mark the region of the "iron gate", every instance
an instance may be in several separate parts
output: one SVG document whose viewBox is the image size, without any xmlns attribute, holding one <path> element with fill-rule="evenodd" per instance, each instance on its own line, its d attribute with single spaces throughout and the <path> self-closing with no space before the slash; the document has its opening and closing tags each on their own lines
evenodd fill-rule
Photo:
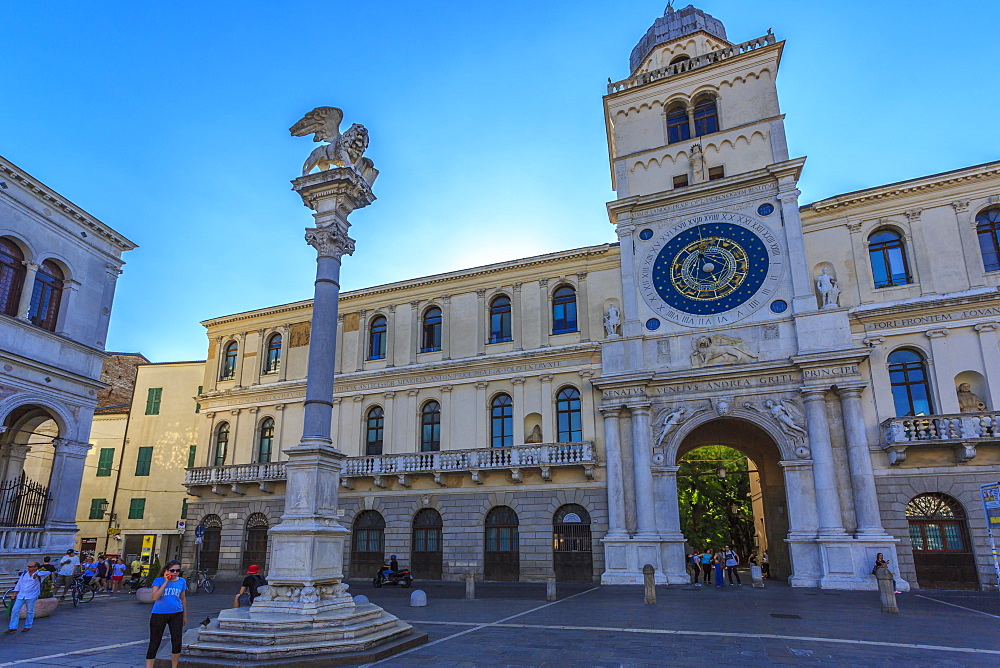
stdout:
<svg viewBox="0 0 1000 668">
<path fill-rule="evenodd" d="M 553 565 L 557 581 L 568 582 L 593 582 L 593 563 L 590 515 L 582 506 L 570 504 L 560 507 L 553 519 Z"/>
</svg>

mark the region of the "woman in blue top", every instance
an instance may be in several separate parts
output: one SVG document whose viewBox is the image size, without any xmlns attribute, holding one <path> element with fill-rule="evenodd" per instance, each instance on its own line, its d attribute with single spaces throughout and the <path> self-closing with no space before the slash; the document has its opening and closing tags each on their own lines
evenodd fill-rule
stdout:
<svg viewBox="0 0 1000 668">
<path fill-rule="evenodd" d="M 180 656 L 183 626 L 187 624 L 186 607 L 186 580 L 180 576 L 180 562 L 171 559 L 166 565 L 161 576 L 152 582 L 152 592 L 153 606 L 150 621 L 150 640 L 146 656 L 146 668 L 153 668 L 165 628 L 169 626 L 171 639 L 171 668 L 177 668 Z"/>
</svg>

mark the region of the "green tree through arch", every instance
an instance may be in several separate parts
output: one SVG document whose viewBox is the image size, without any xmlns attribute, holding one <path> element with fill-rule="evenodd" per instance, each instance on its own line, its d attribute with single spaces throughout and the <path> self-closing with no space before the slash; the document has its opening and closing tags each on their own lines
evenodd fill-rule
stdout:
<svg viewBox="0 0 1000 668">
<path fill-rule="evenodd" d="M 739 553 L 744 564 L 749 554 L 755 550 L 754 520 L 750 492 L 750 477 L 747 457 L 739 451 L 725 446 L 702 446 L 684 455 L 679 462 L 678 481 L 679 508 L 682 531 L 692 549 L 721 548 L 728 543 Z M 727 471 L 723 479 L 717 474 L 720 466 Z"/>
</svg>

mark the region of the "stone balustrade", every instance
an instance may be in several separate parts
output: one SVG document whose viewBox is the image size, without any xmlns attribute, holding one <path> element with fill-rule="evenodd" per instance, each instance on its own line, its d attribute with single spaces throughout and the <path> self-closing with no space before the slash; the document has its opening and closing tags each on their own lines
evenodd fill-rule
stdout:
<svg viewBox="0 0 1000 668">
<path fill-rule="evenodd" d="M 953 447 L 957 462 L 969 461 L 976 456 L 976 445 L 1000 441 L 1000 411 L 983 411 L 966 413 L 900 417 L 889 419 L 881 424 L 882 437 L 881 448 L 888 452 L 891 464 L 899 464 L 906 460 L 906 448 L 915 445 L 938 447 Z"/>
<path fill-rule="evenodd" d="M 28 553 L 36 551 L 40 548 L 44 531 L 42 528 L 30 527 L 0 527 L 0 553 L 11 554 L 11 553 L 24 552 Z"/>
<path fill-rule="evenodd" d="M 352 478 L 371 478 L 379 487 L 384 487 L 386 476 L 396 477 L 403 486 L 409 486 L 408 477 L 419 474 L 431 474 L 439 485 L 445 485 L 442 475 L 446 473 L 469 473 L 474 481 L 480 482 L 480 472 L 491 470 L 505 470 L 510 472 L 515 482 L 521 482 L 521 469 L 539 469 L 544 480 L 549 480 L 551 468 L 576 466 L 583 468 L 587 477 L 592 479 L 597 460 L 594 443 L 588 441 L 556 444 L 534 444 L 482 449 L 378 455 L 345 458 L 340 478 L 345 487 L 350 487 Z M 256 484 L 265 492 L 272 492 L 272 482 L 285 480 L 286 474 L 284 462 L 193 468 L 186 471 L 184 483 L 195 496 L 199 487 L 210 487 L 214 493 L 222 495 L 245 494 L 245 485 Z"/>
<path fill-rule="evenodd" d="M 608 83 L 608 94 L 615 93 L 634 88 L 675 75 L 712 64 L 776 43 L 776 37 L 770 32 L 764 36 L 735 45 L 729 46 L 715 51 L 678 62 L 659 69 L 639 74 L 621 81 Z"/>
</svg>

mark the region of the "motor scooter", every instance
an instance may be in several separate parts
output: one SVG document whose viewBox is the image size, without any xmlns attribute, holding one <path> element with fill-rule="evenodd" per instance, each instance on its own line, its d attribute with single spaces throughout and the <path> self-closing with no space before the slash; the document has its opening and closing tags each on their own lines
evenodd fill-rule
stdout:
<svg viewBox="0 0 1000 668">
<path fill-rule="evenodd" d="M 400 585 L 405 588 L 410 587 L 413 579 L 408 569 L 401 569 L 396 571 L 392 571 L 387 568 L 383 568 L 376 573 L 373 579 L 372 583 L 375 588 L 380 588 L 384 585 Z"/>
</svg>

